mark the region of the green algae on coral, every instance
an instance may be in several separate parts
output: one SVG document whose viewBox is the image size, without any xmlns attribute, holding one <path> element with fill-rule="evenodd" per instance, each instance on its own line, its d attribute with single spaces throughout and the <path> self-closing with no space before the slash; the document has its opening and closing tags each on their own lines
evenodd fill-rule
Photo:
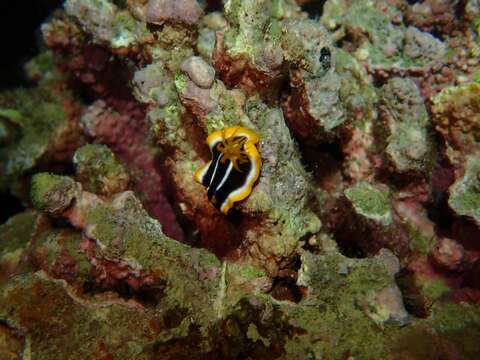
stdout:
<svg viewBox="0 0 480 360">
<path fill-rule="evenodd" d="M 412 225 L 407 225 L 407 228 L 410 235 L 409 249 L 413 252 L 426 256 L 429 255 L 434 246 L 435 246 L 436 238 L 435 236 L 427 236 L 417 229 Z"/>
<path fill-rule="evenodd" d="M 477 150 L 479 146 L 480 132 L 480 94 L 480 84 L 474 82 L 458 86 L 446 87 L 432 99 L 432 111 L 433 115 L 432 119 L 437 131 L 445 138 L 446 154 L 452 164 L 459 164 L 465 161 L 465 156 L 471 154 Z"/>
<path fill-rule="evenodd" d="M 439 302 L 433 309 L 432 324 L 440 333 L 450 334 L 464 330 L 468 327 L 476 328 L 476 332 L 480 334 L 480 329 L 478 325 L 480 322 L 480 306 L 473 304 L 462 303 L 460 304 Z"/>
<path fill-rule="evenodd" d="M 389 326 L 404 324 L 404 313 L 398 313 L 395 306 L 377 302 L 374 297 L 395 285 L 392 271 L 383 256 L 366 259 L 350 259 L 340 254 L 332 244 L 322 244 L 322 252 L 319 256 L 303 250 L 297 284 L 307 289 L 305 296 L 298 304 L 276 300 L 262 292 L 269 288 L 269 279 L 264 272 L 254 267 L 238 264 L 220 263 L 215 256 L 202 249 L 195 249 L 167 238 L 162 234 L 160 226 L 143 209 L 131 192 L 125 192 L 105 202 L 79 197 L 78 211 L 85 211 L 85 235 L 98 242 L 100 249 L 96 256 L 126 261 L 165 280 L 158 303 L 147 306 L 139 313 L 133 304 L 116 298 L 77 294 L 68 284 L 56 281 L 44 272 L 23 275 L 3 285 L 0 312 L 1 318 L 7 318 L 12 326 L 20 326 L 31 338 L 31 351 L 48 359 L 56 357 L 56 341 L 68 341 L 73 347 L 70 352 L 79 356 L 91 353 L 91 338 L 86 330 L 94 324 L 100 335 L 110 331 L 112 324 L 122 324 L 128 319 L 128 332 L 138 330 L 138 336 L 129 337 L 129 342 L 121 341 L 122 336 L 117 332 L 106 340 L 105 346 L 113 353 L 144 355 L 148 358 L 174 338 L 187 342 L 195 340 L 203 350 L 196 348 L 196 353 L 207 353 L 221 345 L 222 352 L 237 352 L 241 354 L 266 354 L 272 351 L 284 353 L 284 358 L 301 358 L 307 355 L 340 357 L 347 353 L 363 357 L 383 357 L 390 353 L 389 340 L 397 335 Z M 62 246 L 74 257 L 80 234 L 61 242 L 63 230 L 43 233 L 31 250 L 35 252 L 49 249 L 46 254 L 50 265 L 55 263 Z M 52 337 L 50 331 L 36 332 L 30 327 L 46 327 L 36 311 L 40 311 L 50 320 L 62 314 L 63 324 L 74 330 L 76 339 L 86 346 L 73 346 L 68 337 L 71 331 L 63 331 L 64 335 Z M 37 296 L 41 297 L 46 307 L 28 309 Z M 27 314 L 34 316 L 31 325 L 20 325 Z M 90 267 L 86 264 L 78 269 L 85 275 Z M 191 326 L 197 327 L 199 333 L 194 336 L 191 332 Z M 440 319 L 439 326 L 445 329 L 445 320 Z M 152 338 L 160 346 L 151 348 Z M 25 292 L 32 292 L 32 297 L 25 297 Z M 14 310 L 8 306 L 13 303 L 17 304 Z M 379 332 L 378 325 L 386 328 Z M 62 313 L 69 308 L 68 315 Z"/>
<path fill-rule="evenodd" d="M 347 29 L 359 29 L 368 35 L 368 41 L 364 41 L 355 52 L 356 57 L 360 60 L 368 62 L 372 67 L 387 68 L 398 68 L 405 69 L 430 67 L 439 62 L 445 57 L 446 47 L 444 43 L 434 37 L 429 33 L 421 31 L 413 27 L 406 27 L 402 25 L 394 25 L 392 19 L 398 11 L 393 5 L 383 4 L 389 11 L 381 11 L 375 2 L 367 0 L 355 1 L 350 5 L 343 1 L 335 1 L 327 2 L 321 20 L 327 27 L 334 28 L 341 25 Z"/>
<path fill-rule="evenodd" d="M 234 25 L 233 29 L 227 31 L 225 35 L 225 44 L 232 55 L 237 56 L 240 54 L 251 56 L 253 49 L 257 48 L 254 43 L 263 41 L 263 29 L 269 20 L 271 2 L 263 0 L 259 1 L 253 0 L 228 0 L 225 5 L 225 16 L 228 21 Z M 255 16 L 250 16 L 251 12 Z"/>
<path fill-rule="evenodd" d="M 214 255 L 202 249 L 192 249 L 185 245 L 168 238 L 162 233 L 160 224 L 149 216 L 131 192 L 124 192 L 113 197 L 110 201 L 105 203 L 96 198 L 86 194 L 78 195 L 77 210 L 81 212 L 85 222 L 85 234 L 99 244 L 98 256 L 109 260 L 121 258 L 136 271 L 141 270 L 159 274 L 166 282 L 164 306 L 195 306 L 197 317 L 205 319 L 211 318 L 213 309 L 201 309 L 195 304 L 202 301 L 203 297 L 191 297 L 192 293 L 216 292 L 219 279 L 219 262 Z M 63 191 L 62 188 L 49 187 L 51 198 L 59 197 Z M 212 273 L 201 283 L 197 281 L 200 275 L 208 272 Z M 52 175 L 44 174 L 47 179 L 39 179 L 49 184 L 52 180 Z M 65 177 L 58 177 L 53 180 L 63 181 Z M 33 195 L 38 196 L 38 192 L 34 190 Z M 183 284 L 180 288 L 175 284 Z"/>
<path fill-rule="evenodd" d="M 127 11 L 118 11 L 113 19 L 112 23 L 112 27 L 113 35 L 110 41 L 113 48 L 127 48 L 137 44 L 137 43 L 142 42 L 144 38 L 148 37 L 150 34 L 147 29 L 146 23 L 138 21 Z"/>
<path fill-rule="evenodd" d="M 37 234 L 36 240 L 28 249 L 30 261 L 35 268 L 39 268 L 46 272 L 52 277 L 67 280 L 70 284 L 82 287 L 90 278 L 90 273 L 92 266 L 89 262 L 85 253 L 80 248 L 80 244 L 83 238 L 81 234 L 69 229 L 60 229 L 45 227 L 45 229 Z"/>
<path fill-rule="evenodd" d="M 392 210 L 390 200 L 390 195 L 388 191 L 382 191 L 377 189 L 367 182 L 358 182 L 344 191 L 345 195 L 351 202 L 356 211 L 367 218 L 380 222 L 384 225 L 390 225 L 392 222 Z"/>
<path fill-rule="evenodd" d="M 451 35 L 426 28 L 430 25 L 410 19 L 404 1 L 337 0 L 323 1 L 321 19 L 306 18 L 314 1 L 300 6 L 293 0 L 224 0 L 224 13 L 210 13 L 189 25 L 172 17 L 147 27 L 145 9 L 152 3 L 174 7 L 181 3 L 203 4 L 208 12 L 220 2 L 160 0 L 67 0 L 60 15 L 41 28 L 60 68 L 81 81 L 52 82 L 52 53 L 45 53 L 29 64 L 29 78 L 42 77 L 39 88 L 0 94 L 0 168 L 2 189 L 39 171 L 70 172 L 72 143 L 61 137 L 68 124 L 77 126 L 76 112 L 68 111 L 73 99 L 66 89 L 81 83 L 81 93 L 92 91 L 126 118 L 133 112 L 144 116 L 157 145 L 162 148 L 170 198 L 179 206 L 175 216 L 192 229 L 187 245 L 164 236 L 161 225 L 141 206 L 142 186 L 136 187 L 137 194 L 127 190 L 127 172 L 106 146 L 88 145 L 75 152 L 76 179 L 41 172 L 32 178 L 32 204 L 42 212 L 28 210 L 0 226 L 0 343 L 4 324 L 23 340 L 10 348 L 24 353 L 24 358 L 172 359 L 193 358 L 284 359 L 475 358 L 478 351 L 478 305 L 446 303 L 448 288 L 442 278 L 419 277 L 413 280 L 432 312 L 411 322 L 394 279 L 400 264 L 405 267 L 410 255 L 429 255 L 436 239 L 407 227 L 426 224 L 425 199 L 432 186 L 427 178 L 437 149 L 433 148 L 426 102 L 431 98 L 431 82 L 452 81 L 444 68 L 461 72 L 457 65 L 474 71 L 478 64 L 455 64 L 455 46 L 444 54 Z M 250 127 L 260 134 L 264 169 L 252 196 L 238 206 L 235 218 L 224 218 L 206 206 L 205 195 L 192 181 L 192 172 L 204 160 L 203 135 L 233 125 Z M 477 219 L 478 171 L 462 164 L 476 156 L 478 83 L 443 90 L 432 102 L 436 129 L 447 141 L 447 157 L 455 167 L 457 180 L 450 188 L 449 205 L 459 215 Z M 131 88 L 137 101 L 118 95 L 97 71 L 95 49 L 116 59 L 112 71 L 135 71 Z M 191 74 L 180 65 L 196 52 L 217 68 L 213 84 L 195 88 Z M 365 246 L 368 258 L 347 258 L 322 231 L 321 214 L 327 227 L 341 242 L 338 226 L 350 229 L 354 245 Z M 334 156 L 335 176 L 324 182 L 323 173 L 330 177 L 329 162 L 319 158 L 320 181 L 306 170 L 310 162 L 303 152 L 308 145 Z M 206 249 L 226 227 L 227 238 L 238 235 L 238 243 L 219 259 Z M 303 139 L 291 118 L 290 110 L 312 123 Z M 84 128 L 107 115 L 93 112 L 82 117 Z M 399 259 L 377 246 L 411 249 Z M 277 298 L 277 289 L 294 292 L 294 302 Z M 420 187 L 407 176 L 391 176 L 392 165 L 396 173 L 421 175 Z M 468 29 L 455 29 L 455 42 L 472 34 Z M 4 177 L 7 163 L 24 161 Z M 457 4 L 459 12 L 474 5 L 472 1 Z M 102 135 L 89 133 L 93 142 L 103 143 Z M 58 157 L 67 142 L 70 150 L 60 161 Z M 463 269 L 451 277 L 463 276 L 471 270 Z M 143 181 L 136 172 L 131 174 L 133 181 Z M 119 135 L 111 127 L 105 135 Z M 413 208 L 416 222 L 407 216 Z M 371 179 L 389 182 L 385 186 Z"/>
<path fill-rule="evenodd" d="M 128 187 L 129 177 L 125 168 L 118 160 L 109 148 L 103 145 L 88 144 L 78 149 L 75 153 L 73 159 L 76 169 L 77 177 L 82 184 L 85 190 L 99 194 L 104 194 L 104 195 L 116 193 L 124 190 Z"/>
<path fill-rule="evenodd" d="M 11 135 L 8 141 L 4 140 L 0 150 L 2 175 L 0 182 L 1 187 L 5 187 L 10 182 L 15 180 L 35 166 L 42 156 L 46 154 L 50 147 L 62 134 L 68 128 L 67 115 L 64 108 L 63 100 L 68 98 L 68 92 L 59 97 L 47 83 L 36 88 L 12 90 L 0 93 L 0 122 L 8 126 Z"/>
<path fill-rule="evenodd" d="M 353 56 L 347 52 L 341 49 L 336 49 L 335 54 L 335 71 L 339 76 L 342 85 L 339 90 L 339 95 L 347 110 L 349 115 L 351 116 L 361 109 L 363 115 L 361 120 L 370 119 L 374 118 L 375 109 L 374 106 L 378 100 L 378 96 L 376 90 L 371 84 L 367 72 Z"/>
<path fill-rule="evenodd" d="M 440 279 L 435 279 L 437 280 L 430 280 L 422 282 L 421 286 L 421 290 L 422 294 L 426 296 L 430 301 L 434 301 L 440 298 L 443 294 L 447 293 L 450 289 L 444 281 Z"/>
<path fill-rule="evenodd" d="M 336 50 L 332 45 L 328 34 L 321 24 L 315 21 L 302 19 L 304 20 L 287 20 L 282 23 L 282 48 L 285 61 L 289 66 L 290 84 L 293 90 L 286 105 L 290 109 L 288 119 L 294 132 L 302 140 L 306 140 L 311 144 L 332 140 L 340 135 L 341 131 L 352 117 L 347 115 L 345 104 L 352 105 L 352 94 L 341 90 L 343 81 L 357 84 L 357 80 L 352 78 L 351 73 L 344 67 L 341 75 L 335 70 L 336 56 Z M 297 111 L 297 106 L 301 106 L 301 111 Z M 352 87 L 352 93 L 356 92 Z"/>
<path fill-rule="evenodd" d="M 32 267 L 24 261 L 24 251 L 26 251 L 31 240 L 35 233 L 37 226 L 42 223 L 44 215 L 37 211 L 33 210 L 26 210 L 26 211 L 13 216 L 5 223 L 0 226 L 0 283 L 5 281 L 13 274 L 29 271 Z"/>
<path fill-rule="evenodd" d="M 381 98 L 382 118 L 381 131 L 385 144 L 385 153 L 388 159 L 393 166 L 396 172 L 403 173 L 418 173 L 426 176 L 431 169 L 433 162 L 433 143 L 429 130 L 430 125 L 427 111 L 422 99 L 420 92 L 413 80 L 406 78 L 395 77 L 389 80 L 387 84 L 382 87 Z"/>
<path fill-rule="evenodd" d="M 138 45 L 148 40 L 151 35 L 147 28 L 145 21 L 140 21 L 131 15 L 129 11 L 119 9 L 114 3 L 107 0 L 88 0 L 84 1 L 74 0 L 69 0 L 65 2 L 65 11 L 71 16 L 78 21 L 78 22 L 86 32 L 92 33 L 96 41 L 103 44 L 107 44 L 115 49 L 127 48 Z"/>
<path fill-rule="evenodd" d="M 78 297 L 63 283 L 49 278 L 42 273 L 24 275 L 16 278 L 6 286 L 2 286 L 1 297 L 0 317 L 4 318 L 8 316 L 10 324 L 16 329 L 28 333 L 28 339 L 24 353 L 30 353 L 34 356 L 45 359 L 53 359 L 61 357 L 65 354 L 75 358 L 88 358 L 96 353 L 101 355 L 103 351 L 112 352 L 119 357 L 129 356 L 130 352 L 125 341 L 125 337 L 144 345 L 148 343 L 148 334 L 152 334 L 153 330 L 143 325 L 154 315 L 149 311 L 141 315 L 124 303 L 107 302 L 108 306 L 101 306 L 106 302 Z M 110 337 L 102 336 L 102 342 L 104 346 L 99 347 L 97 335 L 92 335 L 92 329 L 95 329 L 93 334 L 105 334 L 110 332 Z M 124 328 L 126 332 L 123 336 L 119 334 L 112 334 L 112 324 L 118 329 Z"/>
<path fill-rule="evenodd" d="M 174 82 L 176 89 L 179 94 L 181 94 L 184 92 L 185 92 L 187 84 L 187 76 L 179 73 L 180 74 L 176 74 L 174 78 Z"/>
<path fill-rule="evenodd" d="M 25 71 L 29 79 L 33 79 L 35 80 L 40 79 L 41 81 L 45 81 L 55 73 L 53 70 L 54 68 L 54 56 L 53 52 L 49 50 L 45 50 L 36 56 L 26 63 L 25 67 Z"/>
<path fill-rule="evenodd" d="M 275 254 L 279 259 L 291 256 L 299 245 L 298 239 L 309 233 L 315 233 L 321 228 L 321 223 L 314 213 L 307 208 L 308 190 L 302 192 L 302 186 L 308 184 L 308 176 L 301 165 L 299 155 L 283 119 L 281 111 L 277 108 L 270 108 L 257 99 L 245 104 L 245 94 L 239 90 L 229 90 L 218 80 L 212 87 L 209 93 L 212 98 L 218 101 L 218 106 L 205 115 L 200 117 L 202 126 L 209 132 L 227 127 L 241 125 L 260 132 L 262 139 L 269 139 L 261 145 L 267 149 L 280 147 L 274 157 L 263 166 L 264 182 L 268 178 L 273 179 L 274 183 L 270 189 L 262 184 L 262 179 L 253 194 L 244 203 L 244 211 L 255 212 L 263 211 L 269 218 L 268 223 L 274 232 L 280 232 L 285 236 L 272 242 L 272 236 L 266 233 L 260 237 L 247 233 L 253 242 L 259 242 L 266 252 Z M 184 116 L 186 109 L 179 103 L 171 101 L 168 105 L 151 109 L 147 115 L 162 144 L 181 150 L 176 153 L 175 166 L 180 173 L 191 170 L 193 162 L 197 157 L 188 141 L 183 124 Z M 174 77 L 180 97 L 185 89 L 187 76 L 179 74 Z M 182 174 L 181 178 L 183 191 L 192 187 Z M 277 266 L 273 262 L 262 266 L 274 271 Z M 285 187 L 295 191 L 284 192 Z"/>
<path fill-rule="evenodd" d="M 391 131 L 392 135 L 387 139 L 388 144 L 386 148 L 386 152 L 395 164 L 399 171 L 407 171 L 413 169 L 422 171 L 428 158 L 427 154 L 429 150 L 429 146 L 427 136 L 427 132 L 426 128 L 409 123 L 399 123 L 394 130 Z"/>
<path fill-rule="evenodd" d="M 8 221 L 0 226 L 0 250 L 2 255 L 19 249 L 23 249 L 27 245 L 30 240 L 36 224 L 40 216 L 40 213 L 34 210 L 29 210 L 15 215 L 8 219 Z"/>
<path fill-rule="evenodd" d="M 230 0 L 225 3 L 224 12 L 228 26 L 219 33 L 220 37 L 217 42 L 215 54 L 216 62 L 235 62 L 239 65 L 233 72 L 239 75 L 239 79 L 235 79 L 228 75 L 233 81 L 239 81 L 249 88 L 249 80 L 243 77 L 242 72 L 248 69 L 261 78 L 257 85 L 264 87 L 274 79 L 281 77 L 281 67 L 283 60 L 282 51 L 279 40 L 279 20 L 272 18 L 272 11 L 278 12 L 278 6 L 270 1 L 261 0 L 261 1 L 250 0 L 244 1 Z M 299 9 L 292 1 L 288 1 L 289 5 L 296 9 Z"/>
<path fill-rule="evenodd" d="M 196 47 L 199 54 L 204 58 L 210 60 L 212 59 L 215 47 L 215 41 L 216 31 L 224 28 L 227 24 L 225 19 L 222 13 L 218 12 L 207 13 L 203 18 L 200 27 Z"/>
<path fill-rule="evenodd" d="M 308 234 L 315 234 L 321 229 L 321 222 L 318 218 L 308 207 L 308 203 L 311 192 L 308 175 L 302 167 L 297 149 L 289 134 L 288 129 L 285 125 L 281 111 L 276 108 L 270 108 L 259 101 L 252 101 L 246 104 L 246 114 L 258 130 L 261 138 L 261 145 L 262 151 L 269 151 L 266 149 L 277 149 L 270 158 L 263 162 L 261 177 L 255 191 L 251 194 L 250 198 L 245 204 L 246 208 L 254 211 L 258 208 L 265 212 L 269 219 L 268 225 L 274 232 L 283 235 L 275 237 L 266 234 L 251 240 L 266 252 L 276 256 L 282 257 L 288 254 L 292 255 L 299 244 L 299 239 Z"/>
<path fill-rule="evenodd" d="M 39 173 L 34 175 L 32 179 L 30 192 L 32 202 L 35 208 L 47 212 L 57 214 L 62 212 L 69 207 L 77 196 L 79 191 L 78 185 L 69 177 L 45 173 Z"/>
<path fill-rule="evenodd" d="M 466 160 L 465 174 L 452 185 L 449 190 L 450 196 L 448 201 L 449 205 L 458 215 L 467 216 L 473 219 L 478 224 L 480 224 L 480 161 L 478 154 L 468 157 Z"/>
<path fill-rule="evenodd" d="M 323 140 L 330 138 L 337 134 L 341 126 L 345 124 L 347 119 L 344 107 L 339 97 L 339 92 L 341 85 L 340 78 L 336 73 L 330 72 L 322 77 L 305 78 L 303 81 L 300 92 L 305 92 L 305 96 L 307 105 L 305 109 L 314 121 L 316 128 L 311 130 L 316 133 L 312 134 L 317 139 Z"/>
<path fill-rule="evenodd" d="M 457 344 L 458 351 L 461 357 L 467 359 L 476 359 L 478 352 L 478 339 L 480 336 L 480 305 L 466 302 L 456 303 L 441 301 L 435 304 L 432 308 L 432 317 L 426 321 L 438 334 L 448 340 L 452 344 Z"/>
<path fill-rule="evenodd" d="M 160 106 L 164 106 L 177 97 L 175 84 L 169 75 L 163 62 L 154 62 L 139 70 L 135 74 L 133 80 L 134 85 L 133 93 L 137 100 L 144 103 L 158 104 Z"/>
<path fill-rule="evenodd" d="M 294 354 L 310 352 L 317 358 L 328 356 L 334 358 L 340 358 L 346 353 L 367 358 L 378 358 L 384 356 L 388 353 L 388 338 L 380 333 L 377 326 L 367 313 L 373 309 L 368 304 L 369 296 L 394 284 L 393 275 L 389 273 L 384 263 L 379 259 L 348 259 L 340 254 L 335 250 L 328 250 L 322 255 L 314 255 L 307 252 L 302 253 L 302 264 L 299 274 L 298 284 L 307 287 L 308 295 L 296 306 L 285 304 L 281 307 L 289 314 L 290 323 L 306 331 L 303 336 L 299 335 L 287 341 L 286 348 L 289 358 L 293 358 Z"/>
<path fill-rule="evenodd" d="M 316 21 L 312 20 L 287 20 L 282 23 L 281 28 L 282 35 L 281 39 L 284 58 L 292 67 L 302 69 L 308 72 L 308 76 L 313 76 L 317 77 L 322 76 L 334 66 L 334 49 L 331 45 L 329 36 L 324 27 Z M 329 57 L 327 62 L 322 61 L 324 51 L 327 51 L 325 55 Z"/>
</svg>

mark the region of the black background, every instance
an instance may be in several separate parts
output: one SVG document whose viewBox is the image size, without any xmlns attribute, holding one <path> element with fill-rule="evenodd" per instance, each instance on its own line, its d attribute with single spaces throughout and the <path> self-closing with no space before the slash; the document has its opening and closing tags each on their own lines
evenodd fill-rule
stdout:
<svg viewBox="0 0 480 360">
<path fill-rule="evenodd" d="M 0 90 L 15 87 L 24 84 L 24 79 L 22 71 L 22 66 L 25 61 L 36 54 L 40 40 L 40 25 L 51 13 L 54 9 L 60 6 L 64 2 L 61 0 L 2 0 L 0 3 L 0 45 L 1 49 L 0 54 Z"/>
</svg>

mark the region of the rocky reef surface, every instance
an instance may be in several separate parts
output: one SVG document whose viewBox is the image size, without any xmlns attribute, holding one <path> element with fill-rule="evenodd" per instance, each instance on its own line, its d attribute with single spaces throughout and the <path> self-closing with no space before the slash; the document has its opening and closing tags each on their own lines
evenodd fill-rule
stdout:
<svg viewBox="0 0 480 360">
<path fill-rule="evenodd" d="M 477 359 L 480 339 L 480 5 L 479 1 L 333 0 L 67 0 L 41 27 L 43 43 L 38 55 L 25 64 L 25 72 L 34 86 L 0 92 L 0 191 L 15 196 L 24 208 L 0 226 L 0 359 Z M 263 169 L 251 195 L 225 216 L 209 202 L 204 188 L 193 180 L 194 171 L 210 159 L 205 137 L 211 132 L 233 126 L 247 127 L 259 134 Z"/>
</svg>

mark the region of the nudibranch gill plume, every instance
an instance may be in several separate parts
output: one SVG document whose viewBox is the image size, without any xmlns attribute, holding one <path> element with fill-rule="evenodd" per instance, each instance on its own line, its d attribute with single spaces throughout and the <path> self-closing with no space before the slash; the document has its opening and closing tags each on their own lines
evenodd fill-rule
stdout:
<svg viewBox="0 0 480 360">
<path fill-rule="evenodd" d="M 243 200 L 249 196 L 255 183 L 259 176 L 261 167 L 261 159 L 260 154 L 257 148 L 259 141 L 259 137 L 251 130 L 241 127 L 231 127 L 221 130 L 215 131 L 208 136 L 206 141 L 211 151 L 212 159 L 206 164 L 195 172 L 195 180 L 204 185 L 207 189 L 207 194 L 209 199 L 222 213 L 227 214 L 232 207 L 234 203 Z"/>
</svg>

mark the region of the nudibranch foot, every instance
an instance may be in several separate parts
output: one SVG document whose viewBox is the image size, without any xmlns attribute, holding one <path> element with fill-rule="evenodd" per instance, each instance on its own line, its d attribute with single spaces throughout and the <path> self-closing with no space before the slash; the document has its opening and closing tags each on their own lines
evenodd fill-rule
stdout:
<svg viewBox="0 0 480 360">
<path fill-rule="evenodd" d="M 255 183 L 259 176 L 261 167 L 261 158 L 257 148 L 259 141 L 259 137 L 251 130 L 241 127 L 233 127 L 216 131 L 209 135 L 206 141 L 210 149 L 212 156 L 212 160 L 195 172 L 195 180 L 204 185 L 207 189 L 207 194 L 209 199 L 222 213 L 227 214 L 232 207 L 234 203 L 243 200 L 249 196 Z"/>
</svg>

